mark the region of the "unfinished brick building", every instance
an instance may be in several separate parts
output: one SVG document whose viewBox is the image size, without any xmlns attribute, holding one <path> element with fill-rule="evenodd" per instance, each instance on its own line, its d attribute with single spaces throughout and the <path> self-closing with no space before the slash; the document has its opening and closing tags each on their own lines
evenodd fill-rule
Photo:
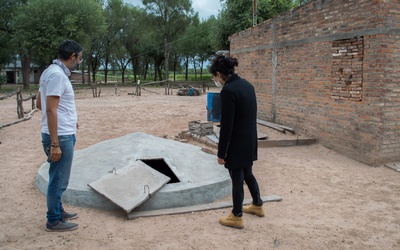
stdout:
<svg viewBox="0 0 400 250">
<path fill-rule="evenodd" d="M 230 37 L 230 55 L 239 59 L 238 73 L 252 83 L 256 89 L 258 100 L 258 118 L 292 127 L 317 139 L 323 145 L 356 160 L 372 165 L 400 161 L 400 0 L 312 0 L 307 4 Z"/>
</svg>

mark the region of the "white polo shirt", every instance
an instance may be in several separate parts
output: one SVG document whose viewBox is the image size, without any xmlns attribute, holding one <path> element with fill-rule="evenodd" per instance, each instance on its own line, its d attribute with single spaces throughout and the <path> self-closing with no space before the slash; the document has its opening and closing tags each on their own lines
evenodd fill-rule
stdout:
<svg viewBox="0 0 400 250">
<path fill-rule="evenodd" d="M 42 133 L 50 134 L 48 129 L 46 109 L 46 96 L 59 96 L 60 98 L 59 105 L 57 109 L 58 129 L 58 135 L 71 135 L 76 133 L 77 119 L 77 115 L 74 97 L 74 93 L 71 82 L 68 77 L 64 71 L 59 65 L 55 64 L 51 64 L 42 74 L 40 78 L 40 85 L 39 89 L 41 97 L 42 115 Z"/>
</svg>

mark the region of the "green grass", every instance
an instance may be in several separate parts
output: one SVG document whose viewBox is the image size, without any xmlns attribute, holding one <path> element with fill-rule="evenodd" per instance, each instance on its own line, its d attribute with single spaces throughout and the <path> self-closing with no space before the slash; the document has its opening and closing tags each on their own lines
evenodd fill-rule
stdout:
<svg viewBox="0 0 400 250">
<path fill-rule="evenodd" d="M 202 78 L 200 78 L 200 74 L 197 74 L 197 80 L 196 79 L 195 74 L 188 74 L 188 81 L 207 81 L 211 81 L 211 74 L 207 73 L 202 75 Z M 108 75 L 107 80 L 110 81 L 117 81 L 118 83 L 122 83 L 122 76 L 120 75 L 114 76 L 116 75 Z M 137 77 L 137 79 L 144 83 L 145 82 L 153 82 L 154 80 L 154 76 L 147 76 L 147 80 L 140 79 L 140 77 Z M 186 81 L 185 78 L 185 74 L 179 74 L 175 76 L 176 81 Z M 127 82 L 133 82 L 134 80 L 134 76 L 132 75 L 126 75 L 127 80 L 124 81 Z M 96 81 L 100 81 L 100 80 L 104 81 L 104 75 L 97 74 L 96 77 Z M 170 79 L 174 78 L 174 74 L 170 74 Z"/>
<path fill-rule="evenodd" d="M 29 89 L 30 90 L 27 90 L 23 89 L 23 85 L 21 84 L 6 84 L 4 85 L 0 85 L 0 93 L 4 93 L 3 94 L 12 92 L 13 91 L 18 88 L 20 88 L 21 89 L 23 94 L 36 94 L 38 90 L 39 86 L 38 84 L 30 84 Z"/>
<path fill-rule="evenodd" d="M 22 89 L 23 94 L 36 94 L 38 90 L 39 86 L 38 84 L 30 84 L 29 90 L 23 89 L 23 84 L 4 84 L 0 86 L 0 93 L 3 94 L 11 92 L 18 88 Z M 113 81 L 117 80 L 117 86 L 135 86 L 137 82 L 133 82 L 134 76 L 129 74 L 128 78 L 129 80 L 122 84 L 122 80 L 121 76 L 113 76 L 108 76 L 108 81 Z M 74 84 L 74 89 L 88 88 L 91 86 L 88 84 Z M 203 74 L 202 80 L 206 82 L 211 82 L 211 74 Z M 176 81 L 185 81 L 185 74 L 176 75 Z M 196 81 L 194 74 L 188 74 L 188 82 L 192 82 Z M 145 80 L 141 80 L 142 85 L 147 82 L 153 82 L 154 78 L 150 76 Z M 113 86 L 115 82 L 111 82 L 106 84 L 101 84 L 101 86 Z M 103 79 L 103 75 L 96 75 L 96 81 Z M 158 87 L 162 86 L 162 84 L 155 84 L 150 86 Z M 201 81 L 199 73 L 197 75 L 197 81 Z M 173 74 L 170 74 L 170 78 L 173 79 Z"/>
</svg>

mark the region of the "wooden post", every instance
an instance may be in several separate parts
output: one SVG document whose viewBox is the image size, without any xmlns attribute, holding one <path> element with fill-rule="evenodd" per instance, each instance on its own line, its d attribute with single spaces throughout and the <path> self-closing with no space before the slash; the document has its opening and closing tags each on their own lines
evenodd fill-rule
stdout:
<svg viewBox="0 0 400 250">
<path fill-rule="evenodd" d="M 37 97 L 38 96 L 34 95 L 32 97 L 32 110 L 34 110 L 36 108 L 35 103 L 35 101 Z"/>
<path fill-rule="evenodd" d="M 141 93 L 140 80 L 137 81 L 136 90 L 136 96 L 141 96 Z"/>
<path fill-rule="evenodd" d="M 23 118 L 24 117 L 23 102 L 22 94 L 20 89 L 18 89 L 17 94 L 17 114 L 19 119 Z"/>
</svg>

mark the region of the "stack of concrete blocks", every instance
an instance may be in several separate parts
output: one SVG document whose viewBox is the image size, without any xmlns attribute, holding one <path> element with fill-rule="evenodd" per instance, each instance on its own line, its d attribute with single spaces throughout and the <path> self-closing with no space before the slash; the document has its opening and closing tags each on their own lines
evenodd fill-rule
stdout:
<svg viewBox="0 0 400 250">
<path fill-rule="evenodd" d="M 197 120 L 195 121 L 190 121 L 189 124 L 189 132 L 193 134 L 200 135 L 208 135 L 213 134 L 213 123 L 208 121 L 201 121 Z"/>
</svg>

